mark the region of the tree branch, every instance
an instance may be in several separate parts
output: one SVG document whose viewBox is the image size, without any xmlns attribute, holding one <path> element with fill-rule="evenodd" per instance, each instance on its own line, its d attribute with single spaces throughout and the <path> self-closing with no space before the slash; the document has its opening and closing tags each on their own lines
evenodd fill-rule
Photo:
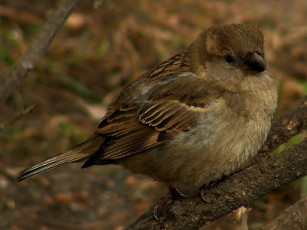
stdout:
<svg viewBox="0 0 307 230">
<path fill-rule="evenodd" d="M 285 184 L 289 183 L 307 175 L 307 138 L 304 141 L 297 145 L 284 151 L 276 156 L 271 156 L 258 162 L 257 164 L 226 179 L 215 186 L 206 190 L 205 198 L 209 203 L 204 202 L 200 197 L 187 198 L 174 201 L 164 206 L 161 211 L 159 217 L 159 222 L 153 218 L 152 210 L 150 210 L 129 227 L 130 230 L 143 229 L 196 229 L 224 215 L 241 206 L 247 206 L 249 203 L 267 193 Z"/>
<path fill-rule="evenodd" d="M 291 137 L 299 133 L 303 130 L 307 128 L 307 94 L 303 100 L 299 102 L 295 108 L 289 110 L 278 118 L 278 119 L 272 122 L 272 125 L 266 141 L 261 150 L 260 153 L 261 154 L 267 153 L 273 150 L 281 144 L 288 141 Z"/>
<path fill-rule="evenodd" d="M 36 107 L 36 105 L 33 105 L 24 110 L 20 112 L 16 115 L 12 117 L 5 122 L 1 124 L 0 122 L 0 131 L 6 127 L 6 126 L 10 125 L 18 120 L 24 116 L 32 112 L 33 112 L 33 111 Z"/>
<path fill-rule="evenodd" d="M 79 4 L 81 0 L 62 0 L 50 16 L 46 22 L 29 47 L 21 57 L 17 61 L 13 67 L 1 78 L 0 86 L 0 104 L 3 104 L 9 97 L 14 90 L 20 85 L 27 75 L 28 72 L 33 69 L 36 64 L 40 59 L 47 49 L 56 34 L 68 17 L 74 8 Z"/>
<path fill-rule="evenodd" d="M 290 229 L 295 230 L 300 230 L 307 229 L 307 195 L 305 195 L 300 198 L 297 202 L 283 211 L 274 221 L 262 228 L 264 230 L 286 230 Z"/>
<path fill-rule="evenodd" d="M 249 203 L 267 193 L 283 185 L 294 181 L 307 175 L 307 138 L 304 141 L 292 148 L 287 149 L 276 156 L 267 155 L 267 158 L 258 157 L 256 164 L 242 171 L 227 178 L 219 183 L 214 187 L 210 188 L 205 191 L 205 198 L 209 203 L 204 202 L 200 197 L 187 198 L 175 201 L 162 207 L 159 216 L 159 222 L 154 218 L 151 209 L 144 214 L 127 229 L 133 230 L 142 229 L 196 229 L 242 206 L 247 206 Z M 290 110 L 273 122 L 268 138 L 261 151 L 262 154 L 270 152 L 278 146 L 306 128 L 307 118 L 307 96 L 295 108 Z"/>
</svg>

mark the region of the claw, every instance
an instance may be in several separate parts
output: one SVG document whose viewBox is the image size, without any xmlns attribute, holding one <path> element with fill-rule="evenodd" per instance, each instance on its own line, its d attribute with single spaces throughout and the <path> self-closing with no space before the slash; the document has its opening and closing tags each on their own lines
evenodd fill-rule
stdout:
<svg viewBox="0 0 307 230">
<path fill-rule="evenodd" d="M 153 215 L 155 219 L 159 222 L 159 213 L 161 208 L 165 205 L 170 203 L 174 200 L 176 200 L 185 198 L 189 198 L 191 197 L 183 193 L 178 189 L 171 186 L 168 187 L 171 196 L 163 200 L 160 200 L 155 206 L 153 210 Z"/>
<path fill-rule="evenodd" d="M 189 198 L 191 197 L 183 193 L 178 189 L 171 186 L 168 187 L 170 193 L 173 200 L 177 200 L 183 198 Z"/>
<path fill-rule="evenodd" d="M 161 208 L 165 205 L 172 202 L 172 198 L 170 197 L 167 198 L 163 200 L 160 200 L 155 206 L 153 210 L 153 215 L 155 219 L 159 222 L 160 222 L 159 217 L 159 213 Z"/>
<path fill-rule="evenodd" d="M 205 195 L 206 197 L 205 189 L 201 189 L 200 192 L 200 196 L 201 198 L 204 202 L 209 204 L 210 202 L 206 199 Z"/>
<path fill-rule="evenodd" d="M 153 210 L 153 215 L 155 219 L 159 222 L 159 213 L 161 208 L 165 205 L 170 203 L 174 200 L 176 200 L 184 198 L 188 198 L 191 197 L 187 195 L 182 193 L 180 190 L 171 186 L 168 187 L 171 196 L 163 200 L 160 200 L 155 206 Z"/>
</svg>

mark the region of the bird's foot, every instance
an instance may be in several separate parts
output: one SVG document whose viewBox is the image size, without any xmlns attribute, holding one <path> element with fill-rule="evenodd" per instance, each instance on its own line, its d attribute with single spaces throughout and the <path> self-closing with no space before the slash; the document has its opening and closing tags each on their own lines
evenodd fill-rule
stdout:
<svg viewBox="0 0 307 230">
<path fill-rule="evenodd" d="M 200 191 L 200 196 L 202 200 L 206 203 L 210 203 L 210 202 L 206 196 L 206 189 L 204 188 L 203 187 Z"/>
<path fill-rule="evenodd" d="M 207 203 L 210 204 L 215 199 L 213 194 L 207 193 L 207 190 L 211 188 L 216 186 L 218 183 L 228 177 L 225 176 L 218 181 L 213 181 L 211 182 L 207 185 L 200 188 L 200 193 L 199 193 L 202 200 Z"/>
<path fill-rule="evenodd" d="M 191 197 L 183 193 L 178 189 L 171 186 L 168 187 L 171 196 L 166 198 L 167 199 L 160 200 L 155 206 L 153 210 L 153 215 L 156 220 L 159 221 L 159 215 L 160 211 L 163 207 L 164 206 L 172 202 L 172 201 L 181 199 L 186 198 L 187 198 Z"/>
<path fill-rule="evenodd" d="M 160 222 L 159 217 L 161 209 L 166 205 L 172 202 L 174 200 L 170 197 L 166 197 L 168 198 L 159 201 L 155 206 L 153 210 L 153 215 L 155 219 L 159 222 Z"/>
</svg>

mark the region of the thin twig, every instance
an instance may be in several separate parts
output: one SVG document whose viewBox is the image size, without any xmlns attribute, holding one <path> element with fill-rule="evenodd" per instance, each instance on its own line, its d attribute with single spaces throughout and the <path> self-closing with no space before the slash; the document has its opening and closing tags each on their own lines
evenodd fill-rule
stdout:
<svg viewBox="0 0 307 230">
<path fill-rule="evenodd" d="M 9 97 L 16 88 L 20 85 L 27 75 L 28 72 L 33 69 L 36 64 L 40 59 L 47 49 L 54 37 L 65 21 L 74 8 L 78 5 L 81 0 L 62 0 L 58 5 L 46 22 L 29 47 L 21 57 L 17 61 L 13 67 L 1 78 L 0 86 L 0 105 L 4 103 Z"/>
<path fill-rule="evenodd" d="M 42 20 L 41 18 L 31 13 L 23 12 L 19 11 L 21 10 L 16 10 L 3 6 L 0 5 L 0 16 L 4 16 L 16 21 L 19 21 L 25 23 L 25 22 L 28 23 L 39 24 Z"/>
<path fill-rule="evenodd" d="M 1 124 L 0 125 L 0 130 L 4 129 L 6 126 L 10 125 L 20 119 L 24 116 L 32 112 L 33 112 L 33 111 L 37 106 L 35 105 L 33 105 L 31 106 L 17 114 L 8 120 Z"/>
</svg>

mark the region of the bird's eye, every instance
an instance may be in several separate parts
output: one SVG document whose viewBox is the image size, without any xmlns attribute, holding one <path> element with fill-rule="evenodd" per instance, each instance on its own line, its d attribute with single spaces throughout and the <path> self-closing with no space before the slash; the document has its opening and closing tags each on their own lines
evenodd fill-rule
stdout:
<svg viewBox="0 0 307 230">
<path fill-rule="evenodd" d="M 230 64 L 235 62 L 235 60 L 234 56 L 230 55 L 225 55 L 224 58 L 227 63 L 231 63 Z"/>
</svg>

